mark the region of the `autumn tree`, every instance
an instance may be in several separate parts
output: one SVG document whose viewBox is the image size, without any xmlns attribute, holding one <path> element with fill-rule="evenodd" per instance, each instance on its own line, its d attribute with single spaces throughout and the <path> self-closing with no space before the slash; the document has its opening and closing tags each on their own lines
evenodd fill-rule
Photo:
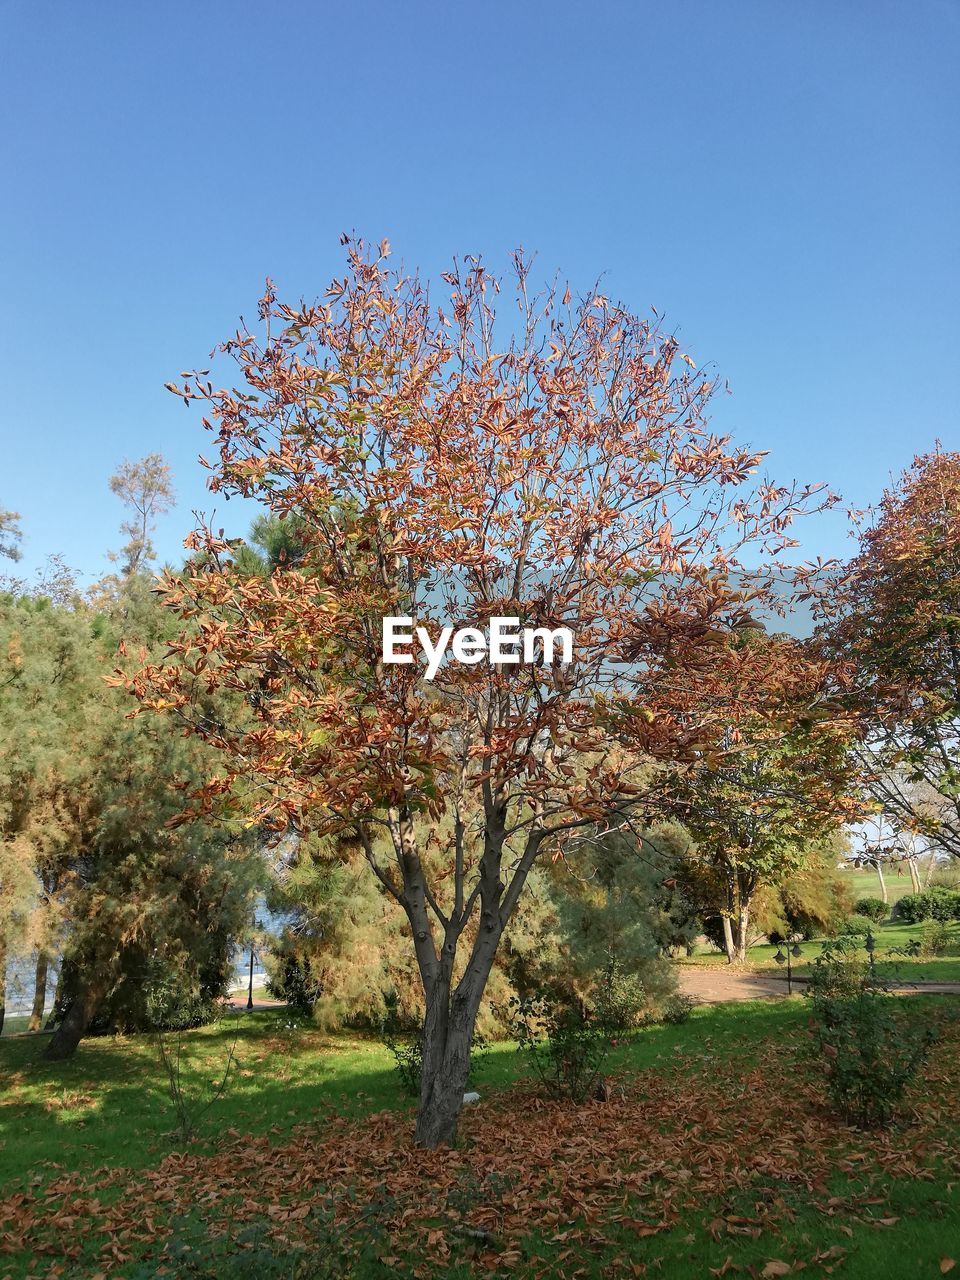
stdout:
<svg viewBox="0 0 960 1280">
<path fill-rule="evenodd" d="M 98 691 L 98 675 L 90 617 L 54 606 L 45 598 L 0 596 L 0 991 L 4 986 L 8 952 L 21 955 L 35 947 L 38 953 L 38 985 L 45 984 L 47 960 L 57 941 L 59 913 L 57 892 L 60 884 L 59 849 L 70 839 L 76 807 L 72 789 L 83 767 L 87 699 Z"/>
<path fill-rule="evenodd" d="M 121 577 L 128 578 L 144 570 L 156 556 L 152 540 L 157 518 L 172 508 L 175 502 L 171 470 L 161 453 L 151 453 L 137 461 L 124 460 L 109 480 L 110 489 L 130 512 L 130 517 L 121 524 L 121 531 L 128 539 L 119 552 L 111 553 L 111 559 L 119 564 Z"/>
<path fill-rule="evenodd" d="M 753 701 L 757 692 L 729 687 L 731 719 L 720 751 L 710 750 L 692 766 L 673 772 L 672 795 L 675 810 L 694 842 L 690 863 L 704 910 L 719 916 L 728 962 L 744 962 L 747 953 L 754 900 L 761 889 L 777 887 L 801 868 L 812 850 L 858 814 L 857 776 L 850 748 L 854 723 L 829 693 L 831 665 L 812 656 L 803 642 L 753 631 L 741 640 L 758 660 L 754 678 L 763 682 L 767 697 L 755 712 L 731 714 L 743 697 Z"/>
<path fill-rule="evenodd" d="M 220 351 L 236 362 L 236 384 L 218 388 L 205 370 L 169 387 L 189 404 L 200 403 L 215 443 L 210 489 L 259 501 L 269 514 L 297 521 L 297 561 L 264 577 L 238 566 L 231 540 L 203 523 L 190 539 L 195 561 L 164 581 L 161 593 L 185 624 L 167 659 L 147 666 L 131 684 L 145 707 L 171 714 L 221 750 L 224 771 L 199 792 L 198 803 L 211 802 L 244 776 L 257 822 L 347 833 L 360 844 L 371 872 L 405 912 L 424 995 L 423 1068 L 416 1138 L 429 1147 L 454 1141 L 476 1017 L 498 949 L 537 860 L 576 831 L 630 814 L 645 803 L 650 759 L 693 758 L 722 727 L 712 707 L 725 681 L 721 667 L 743 661 L 729 639 L 766 590 L 762 573 L 753 575 L 749 601 L 733 584 L 745 545 L 765 567 L 779 554 L 796 511 L 821 501 L 812 490 L 783 489 L 757 477 L 762 455 L 712 434 L 704 414 L 715 384 L 663 329 L 594 291 L 574 302 L 569 289 L 535 292 L 523 257 L 514 258 L 515 325 L 496 313 L 502 284 L 473 258 L 443 274 L 449 300 L 435 303 L 418 277 L 389 270 L 386 254 L 349 241 L 347 271 L 317 304 L 286 305 L 268 285 L 254 329 L 242 328 Z M 577 637 L 573 662 L 445 662 L 428 682 L 422 662 L 386 665 L 381 659 L 383 618 L 410 616 L 434 640 L 445 626 L 485 629 L 492 617 L 511 617 L 530 627 L 568 626 Z M 208 714 L 208 700 L 222 688 L 243 696 L 246 712 L 233 718 Z"/>
<path fill-rule="evenodd" d="M 824 618 L 819 634 L 826 647 L 849 662 L 855 677 L 847 696 L 861 716 L 864 730 L 859 749 L 866 784 L 884 821 L 909 839 L 911 834 L 925 837 L 937 848 L 960 857 L 960 453 L 937 450 L 918 457 L 883 496 L 877 508 L 859 516 L 859 550 L 829 591 L 820 594 Z"/>
<path fill-rule="evenodd" d="M 22 538 L 19 524 L 20 518 L 19 513 L 0 508 L 0 556 L 12 560 L 18 560 L 20 556 L 19 544 Z"/>
</svg>

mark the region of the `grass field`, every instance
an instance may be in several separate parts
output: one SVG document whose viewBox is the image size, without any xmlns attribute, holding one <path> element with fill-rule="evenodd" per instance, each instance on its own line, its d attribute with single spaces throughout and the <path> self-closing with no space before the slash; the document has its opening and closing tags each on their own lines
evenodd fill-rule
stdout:
<svg viewBox="0 0 960 1280">
<path fill-rule="evenodd" d="M 808 1008 L 802 999 L 700 1008 L 683 1025 L 646 1028 L 616 1046 L 609 1066 L 617 1080 L 610 1099 L 576 1107 L 548 1102 L 517 1080 L 523 1068 L 512 1045 L 494 1046 L 477 1071 L 481 1104 L 465 1114 L 459 1149 L 444 1153 L 418 1153 L 410 1144 L 412 1113 L 383 1047 L 368 1040 L 326 1036 L 275 1009 L 187 1034 L 187 1090 L 195 1096 L 217 1074 L 237 1030 L 238 1071 L 233 1086 L 204 1118 L 201 1138 L 185 1147 L 172 1142 L 173 1115 L 151 1043 L 145 1038 L 87 1040 L 71 1062 L 43 1064 L 37 1037 L 12 1037 L 0 1043 L 0 1277 L 295 1276 L 468 1276 L 492 1270 L 523 1277 L 703 1276 L 743 1267 L 758 1276 L 771 1264 L 873 1280 L 940 1274 L 941 1259 L 960 1256 L 960 1126 L 954 1105 L 960 1080 L 960 1001 L 919 996 L 897 1014 L 941 1024 L 942 1041 L 898 1126 L 886 1134 L 861 1134 L 840 1124 L 825 1110 L 805 1028 Z"/>
<path fill-rule="evenodd" d="M 877 975 L 885 980 L 908 983 L 925 981 L 960 982 L 960 921 L 949 925 L 950 939 L 946 953 L 942 956 L 929 958 L 891 954 L 905 947 L 910 940 L 923 938 L 923 925 L 882 924 L 874 928 L 876 947 L 874 955 Z M 761 943 L 749 949 L 746 967 L 759 973 L 783 976 L 786 968 L 777 964 L 774 957 L 779 949 L 776 945 Z M 800 942 L 801 956 L 793 959 L 793 973 L 799 977 L 808 976 L 814 959 L 822 952 L 823 940 Z M 726 956 L 715 948 L 700 945 L 693 956 L 677 962 L 686 965 L 726 966 Z"/>
<path fill-rule="evenodd" d="M 846 870 L 841 873 L 841 879 L 847 883 L 854 898 L 881 896 L 879 880 L 875 870 Z M 898 875 L 895 869 L 885 869 L 884 876 L 888 897 L 891 907 L 901 897 L 913 891 L 909 870 L 904 869 L 902 875 Z"/>
</svg>

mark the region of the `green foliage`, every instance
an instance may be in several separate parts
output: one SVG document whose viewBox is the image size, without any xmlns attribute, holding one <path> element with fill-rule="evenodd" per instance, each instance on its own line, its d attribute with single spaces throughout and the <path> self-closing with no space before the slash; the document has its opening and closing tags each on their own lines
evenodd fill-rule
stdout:
<svg viewBox="0 0 960 1280">
<path fill-rule="evenodd" d="M 606 1020 L 603 1004 L 590 1008 L 575 1000 L 528 996 L 511 998 L 508 1008 L 508 1020 L 511 1033 L 548 1094 L 580 1104 L 596 1091 L 600 1083 L 601 1070 L 609 1052 L 611 1027 Z"/>
<path fill-rule="evenodd" d="M 312 975 L 308 960 L 290 947 L 289 939 L 282 939 L 274 948 L 267 984 L 268 994 L 284 1002 L 294 1011 L 308 1017 L 312 1017 L 323 988 Z"/>
<path fill-rule="evenodd" d="M 268 891 L 268 907 L 284 916 L 286 924 L 265 958 L 271 990 L 287 999 L 292 996 L 298 1009 L 328 1030 L 348 1025 L 377 1031 L 393 1001 L 402 1020 L 420 1023 L 422 994 L 409 950 L 405 917 L 397 905 L 381 891 L 357 848 L 346 842 L 309 836 L 302 838 Z"/>
<path fill-rule="evenodd" d="M 659 1013 L 658 1021 L 670 1025 L 681 1025 L 687 1021 L 692 1010 L 696 1005 L 696 999 L 682 993 L 673 993 L 664 1003 Z"/>
<path fill-rule="evenodd" d="M 854 911 L 856 915 L 869 919 L 875 923 L 879 923 L 888 919 L 890 915 L 890 906 L 880 898 L 875 896 L 865 896 L 857 899 L 854 904 Z"/>
<path fill-rule="evenodd" d="M 675 874 L 687 842 L 683 832 L 675 827 L 644 833 L 642 839 L 619 831 L 603 832 L 577 843 L 542 883 L 540 900 L 535 886 L 530 905 L 539 908 L 540 942 L 521 956 L 515 950 L 507 971 L 519 995 L 547 993 L 567 1001 L 597 1002 L 617 998 L 621 1017 L 630 1016 L 633 1024 L 641 1020 L 641 1012 L 658 1004 L 675 988 L 675 977 L 666 957 L 672 950 L 689 948 L 699 930 L 699 921 Z"/>
<path fill-rule="evenodd" d="M 207 1004 L 206 1016 L 227 985 L 233 943 L 249 918 L 249 906 L 261 873 L 255 840 L 218 815 L 181 821 L 188 793 L 212 767 L 212 755 L 182 737 L 173 721 L 130 716 L 127 697 L 105 681 L 117 664 L 119 640 L 154 650 L 164 645 L 166 620 L 146 581 L 134 575 L 98 614 L 77 601 L 68 607 L 37 598 L 0 599 L 0 855 L 1 903 L 11 903 L 12 874 L 3 867 L 15 852 L 22 875 L 17 931 L 7 926 L 6 937 L 22 949 L 34 943 L 64 954 L 61 1012 L 81 998 L 98 1028 L 148 1029 L 153 983 L 176 977 L 196 1019 L 201 1001 Z"/>
<path fill-rule="evenodd" d="M 936 1038 L 936 1033 L 930 1027 L 918 1027 L 894 1014 L 890 997 L 863 983 L 853 994 L 840 998 L 814 994 L 814 1042 L 823 1067 L 829 1101 L 845 1121 L 862 1128 L 883 1127 L 891 1122 L 907 1088 L 925 1061 Z"/>
<path fill-rule="evenodd" d="M 197 1136 L 203 1119 L 226 1092 L 235 1063 L 237 1042 L 239 1035 L 239 1018 L 235 1016 L 235 1033 L 228 1049 L 221 1075 L 205 1081 L 206 1087 L 195 1097 L 187 1084 L 184 1072 L 184 1055 L 185 1043 L 183 1032 L 188 1026 L 195 1025 L 196 1010 L 192 1013 L 182 991 L 175 982 L 156 984 L 152 992 L 151 1015 L 156 1029 L 154 1038 L 160 1065 L 166 1078 L 168 1095 L 173 1106 L 176 1122 L 172 1137 L 187 1143 Z M 171 1036 L 165 1028 L 174 1028 Z"/>
<path fill-rule="evenodd" d="M 814 964 L 807 993 L 811 1000 L 814 1044 L 824 1072 L 828 1099 L 846 1122 L 865 1128 L 887 1125 L 892 1120 L 906 1090 L 927 1057 L 936 1036 L 932 1030 L 895 1015 L 891 997 L 878 987 L 857 939 L 848 936 L 826 944 Z"/>
<path fill-rule="evenodd" d="M 912 925 L 930 919 L 941 921 L 960 919 L 960 891 L 941 888 L 932 888 L 922 893 L 905 895 L 898 900 L 894 910 L 895 920 Z"/>
<path fill-rule="evenodd" d="M 875 922 L 869 915 L 852 915 L 838 925 L 838 936 L 845 936 L 866 937 Z"/>
<path fill-rule="evenodd" d="M 932 919 L 924 922 L 920 941 L 919 954 L 926 957 L 937 957 L 946 954 L 954 942 L 954 933 L 949 923 L 940 920 Z"/>
<path fill-rule="evenodd" d="M 634 973 L 625 970 L 621 962 L 610 958 L 602 976 L 597 994 L 598 1009 L 603 1021 L 613 1031 L 623 1031 L 637 1025 L 642 1019 L 649 1002 L 646 990 L 640 978 Z"/>
</svg>

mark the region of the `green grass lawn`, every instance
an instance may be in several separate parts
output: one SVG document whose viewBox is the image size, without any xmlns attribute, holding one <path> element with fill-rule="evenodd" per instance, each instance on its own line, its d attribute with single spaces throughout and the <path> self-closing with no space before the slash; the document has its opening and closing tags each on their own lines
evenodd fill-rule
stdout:
<svg viewBox="0 0 960 1280">
<path fill-rule="evenodd" d="M 465 1115 L 460 1148 L 454 1153 L 419 1154 L 408 1144 L 413 1106 L 400 1090 L 389 1054 L 377 1043 L 294 1024 L 285 1011 L 265 1010 L 240 1017 L 234 1085 L 204 1118 L 201 1139 L 185 1147 L 170 1140 L 173 1115 L 152 1045 L 146 1038 L 88 1040 L 67 1064 L 45 1064 L 41 1037 L 13 1036 L 0 1042 L 0 1277 L 276 1276 L 472 1276 L 492 1270 L 523 1277 L 703 1276 L 736 1266 L 757 1275 L 773 1260 L 803 1267 L 806 1274 L 885 1280 L 940 1274 L 940 1259 L 960 1256 L 960 1126 L 954 1105 L 960 1081 L 960 1000 L 918 997 L 897 1007 L 899 1016 L 943 1023 L 943 1047 L 928 1066 L 899 1125 L 887 1135 L 860 1135 L 825 1113 L 805 1029 L 809 1011 L 803 999 L 698 1008 L 684 1025 L 647 1027 L 617 1044 L 608 1066 L 616 1081 L 611 1099 L 578 1109 L 549 1103 L 515 1082 L 524 1069 L 512 1045 L 496 1045 L 483 1057 L 475 1082 L 483 1101 Z M 187 1088 L 197 1095 L 219 1071 L 235 1032 L 230 1022 L 186 1035 Z M 317 1203 L 345 1178 L 355 1189 L 351 1234 Z M 30 1248 L 12 1248 L 4 1203 L 30 1220 Z M 410 1247 L 382 1235 L 387 1222 L 410 1222 Z M 460 1221 L 492 1231 L 481 1243 L 457 1232 Z M 366 1243 L 352 1265 L 342 1253 L 347 1238 Z M 299 1238 L 286 1220 L 303 1203 Z"/>
<path fill-rule="evenodd" d="M 864 897 L 881 897 L 879 880 L 875 871 L 871 869 L 865 870 L 845 870 L 841 872 L 841 879 L 848 884 L 854 899 Z M 887 896 L 891 906 L 901 897 L 913 892 L 909 871 L 904 867 L 902 875 L 897 875 L 896 868 L 884 870 L 884 878 L 887 890 Z"/>
<path fill-rule="evenodd" d="M 875 962 L 878 975 L 886 980 L 907 982 L 922 981 L 960 982 L 960 921 L 950 925 L 951 939 L 946 955 L 931 958 L 890 955 L 892 951 L 905 947 L 909 940 L 923 938 L 923 925 L 882 924 L 873 928 L 876 942 Z M 777 964 L 773 958 L 779 949 L 776 945 L 761 943 L 749 949 L 747 965 L 750 969 L 765 974 L 784 976 L 786 967 Z M 800 977 L 808 976 L 812 962 L 820 954 L 823 944 L 822 939 L 800 943 L 801 956 L 793 960 L 793 973 Z M 677 963 L 710 966 L 727 964 L 725 954 L 712 947 L 700 946 L 692 957 L 682 959 Z"/>
</svg>

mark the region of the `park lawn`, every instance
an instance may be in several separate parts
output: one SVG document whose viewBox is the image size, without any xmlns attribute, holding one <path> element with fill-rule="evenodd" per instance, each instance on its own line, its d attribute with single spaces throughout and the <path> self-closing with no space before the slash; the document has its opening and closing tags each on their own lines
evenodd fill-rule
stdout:
<svg viewBox="0 0 960 1280">
<path fill-rule="evenodd" d="M 873 869 L 865 870 L 843 870 L 840 874 L 840 879 L 848 885 L 854 900 L 865 897 L 881 898 L 878 876 Z M 896 869 L 884 871 L 884 878 L 887 890 L 887 897 L 891 906 L 901 897 L 914 892 L 908 870 L 904 870 L 903 874 L 898 876 Z"/>
<path fill-rule="evenodd" d="M 954 1104 L 960 1080 L 960 1001 L 921 997 L 898 1007 L 898 1016 L 940 1023 L 942 1039 L 898 1126 L 886 1133 L 862 1134 L 838 1124 L 824 1108 L 806 1031 L 808 1008 L 802 999 L 697 1008 L 685 1025 L 647 1027 L 617 1044 L 609 1067 L 615 1078 L 611 1099 L 576 1107 L 550 1102 L 516 1080 L 522 1069 L 512 1045 L 494 1046 L 478 1069 L 479 1107 L 466 1111 L 456 1152 L 422 1153 L 410 1146 L 412 1111 L 379 1044 L 293 1025 L 286 1011 L 259 1011 L 241 1018 L 238 1075 L 230 1092 L 206 1117 L 203 1139 L 183 1148 L 164 1136 L 173 1121 L 151 1045 L 143 1038 L 88 1040 L 71 1063 L 43 1065 L 38 1038 L 12 1038 L 0 1044 L 0 1186 L 0 1276 L 157 1276 L 472 1276 L 491 1270 L 524 1277 L 690 1276 L 747 1268 L 803 1264 L 806 1274 L 889 1280 L 939 1274 L 941 1258 L 960 1258 L 960 1127 Z M 222 1025 L 185 1036 L 194 1083 L 218 1069 L 234 1032 Z"/>
<path fill-rule="evenodd" d="M 888 980 L 908 983 L 921 981 L 960 982 L 960 921 L 950 924 L 951 940 L 947 954 L 937 957 L 915 957 L 889 954 L 893 950 L 905 947 L 911 939 L 922 939 L 924 926 L 885 923 L 875 926 L 873 931 L 876 942 L 875 961 L 878 976 Z M 779 947 L 773 944 L 761 943 L 749 949 L 746 967 L 753 971 L 772 976 L 786 977 L 786 965 L 778 965 L 774 959 Z M 799 977 L 809 976 L 812 964 L 822 951 L 823 939 L 800 942 L 801 956 L 792 959 L 793 973 Z M 678 964 L 710 967 L 727 965 L 726 956 L 714 948 L 700 947 L 693 956 L 678 960 Z"/>
</svg>

